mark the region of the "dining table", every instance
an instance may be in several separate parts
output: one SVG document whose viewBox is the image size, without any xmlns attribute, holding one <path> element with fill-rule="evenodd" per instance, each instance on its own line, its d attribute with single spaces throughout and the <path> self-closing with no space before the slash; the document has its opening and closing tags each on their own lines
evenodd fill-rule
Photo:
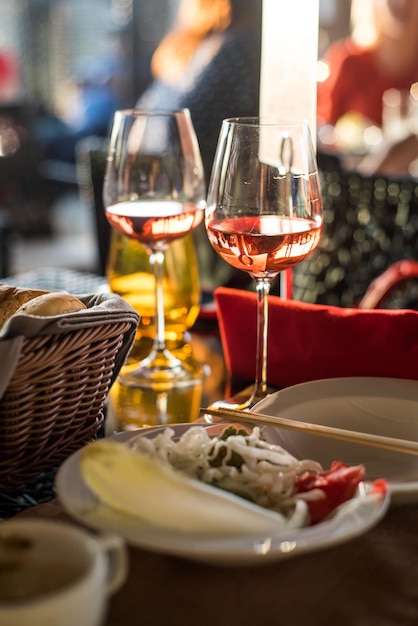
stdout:
<svg viewBox="0 0 418 626">
<path fill-rule="evenodd" d="M 128 543 L 129 573 L 124 584 L 109 600 L 104 626 L 231 626 L 335 626 L 416 626 L 418 622 L 418 498 L 412 494 L 407 500 L 392 504 L 378 522 L 359 535 L 337 542 L 331 541 L 314 550 L 309 544 L 292 554 L 292 546 L 271 560 L 260 558 L 255 562 L 211 563 L 198 557 L 193 559 Z M 80 525 L 92 533 L 100 531 L 71 516 L 54 489 L 55 469 L 47 479 L 47 494 L 42 501 L 32 495 L 23 506 L 6 509 L 8 494 L 0 494 L 0 518 L 32 519 L 39 518 Z M 210 337 L 211 347 L 216 336 L 212 320 L 211 333 L 198 328 L 200 340 Z M 17 499 L 26 497 L 24 485 Z M 65 278 L 80 278 L 70 272 Z M 86 287 L 91 288 L 90 278 L 86 277 Z"/>
<path fill-rule="evenodd" d="M 229 625 L 300 626 L 416 626 L 418 620 L 418 504 L 407 504 L 390 508 L 382 520 L 365 534 L 345 543 L 318 551 L 293 556 L 289 554 L 274 562 L 254 565 L 213 565 L 193 561 L 129 546 L 129 574 L 124 586 L 110 599 L 105 626 L 193 626 Z M 38 518 L 75 523 L 55 497 L 49 502 L 32 507 L 18 514 L 19 518 Z"/>
</svg>

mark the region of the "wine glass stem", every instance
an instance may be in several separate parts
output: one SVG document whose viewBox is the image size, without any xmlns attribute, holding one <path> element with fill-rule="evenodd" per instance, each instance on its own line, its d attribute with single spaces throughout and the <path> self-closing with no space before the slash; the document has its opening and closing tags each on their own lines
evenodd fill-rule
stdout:
<svg viewBox="0 0 418 626">
<path fill-rule="evenodd" d="M 271 279 L 261 278 L 256 278 L 257 306 L 257 332 L 256 355 L 256 368 L 255 387 L 253 393 L 253 397 L 258 398 L 264 397 L 267 393 L 267 351 L 268 329 L 268 299 L 271 283 Z"/>
<path fill-rule="evenodd" d="M 155 304 L 156 308 L 155 321 L 155 334 L 154 349 L 159 352 L 163 352 L 165 349 L 165 312 L 163 286 L 164 262 L 165 255 L 163 251 L 153 251 L 150 256 L 150 263 L 153 269 L 155 281 Z"/>
</svg>

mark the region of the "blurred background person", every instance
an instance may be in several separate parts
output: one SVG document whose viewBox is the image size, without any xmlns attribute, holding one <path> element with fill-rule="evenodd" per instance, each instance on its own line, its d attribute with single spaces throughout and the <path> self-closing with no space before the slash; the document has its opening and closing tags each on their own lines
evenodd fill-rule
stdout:
<svg viewBox="0 0 418 626">
<path fill-rule="evenodd" d="M 160 109 L 189 108 L 198 137 L 206 174 L 209 177 L 222 119 L 229 117 L 258 115 L 261 44 L 261 0 L 182 0 L 179 7 L 176 23 L 172 31 L 168 33 L 157 48 L 151 61 L 152 83 L 137 102 L 137 108 Z"/>
<path fill-rule="evenodd" d="M 337 41 L 330 46 L 324 58 L 325 63 L 328 67 L 328 78 L 318 84 L 318 118 L 321 123 L 334 125 L 346 113 L 357 113 L 378 126 L 382 126 L 383 96 L 384 92 L 392 88 L 409 91 L 413 83 L 418 82 L 418 0 L 353 0 L 352 7 L 353 31 L 349 37 Z"/>
<path fill-rule="evenodd" d="M 199 142 L 207 183 L 209 179 L 222 119 L 230 117 L 258 115 L 261 47 L 261 0 L 181 0 L 174 28 L 164 37 L 154 53 L 151 64 L 153 81 L 139 99 L 136 106 L 141 109 L 170 109 L 189 108 Z M 244 286 L 252 282 L 243 272 L 236 272 L 219 258 L 210 245 L 203 224 L 196 232 L 202 287 L 209 290 L 220 284 Z"/>
<path fill-rule="evenodd" d="M 322 123 L 335 125 L 342 116 L 350 112 L 358 113 L 378 126 L 382 126 L 382 99 L 385 91 L 392 88 L 409 91 L 412 84 L 418 81 L 418 0 L 352 0 L 352 34 L 347 38 L 337 41 L 330 46 L 324 58 L 325 63 L 328 67 L 328 78 L 318 84 L 318 118 Z"/>
<path fill-rule="evenodd" d="M 110 60 L 105 59 L 92 65 L 82 74 L 75 77 L 74 82 L 73 97 L 69 99 L 67 107 L 67 114 L 61 118 L 48 115 L 38 121 L 38 139 L 43 151 L 45 158 L 72 163 L 76 161 L 76 147 L 81 138 L 91 136 L 106 137 L 109 132 L 115 110 L 121 106 L 117 86 L 117 80 L 120 72 L 119 67 Z"/>
</svg>

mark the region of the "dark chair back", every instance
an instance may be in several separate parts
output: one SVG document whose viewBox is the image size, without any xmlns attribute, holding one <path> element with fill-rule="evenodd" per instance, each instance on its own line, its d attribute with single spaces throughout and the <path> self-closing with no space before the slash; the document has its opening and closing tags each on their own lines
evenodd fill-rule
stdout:
<svg viewBox="0 0 418 626">
<path fill-rule="evenodd" d="M 394 263 L 404 259 L 418 260 L 418 180 L 387 178 L 380 176 L 366 177 L 356 173 L 344 172 L 339 166 L 338 158 L 318 155 L 321 177 L 324 206 L 324 231 L 318 248 L 308 259 L 295 268 L 293 274 L 294 298 L 303 301 L 348 307 L 358 305 L 371 283 Z"/>
<path fill-rule="evenodd" d="M 103 185 L 106 165 L 107 151 L 107 140 L 97 137 L 89 137 L 78 143 L 76 152 L 77 158 L 77 173 L 80 191 L 90 207 L 93 213 L 97 239 L 99 265 L 98 270 L 101 275 L 105 275 L 110 242 L 110 237 L 111 229 L 104 212 L 103 193 Z"/>
</svg>

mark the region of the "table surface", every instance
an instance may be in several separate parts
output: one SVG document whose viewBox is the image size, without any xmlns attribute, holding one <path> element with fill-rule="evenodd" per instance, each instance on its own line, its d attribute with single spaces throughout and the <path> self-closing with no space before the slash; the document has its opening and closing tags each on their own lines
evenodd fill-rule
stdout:
<svg viewBox="0 0 418 626">
<path fill-rule="evenodd" d="M 418 622 L 418 502 L 391 507 L 381 523 L 363 535 L 346 543 L 316 552 L 303 554 L 273 563 L 254 566 L 212 566 L 150 552 L 129 546 L 130 570 L 128 580 L 110 600 L 105 626 L 189 626 L 235 625 L 240 626 L 288 626 L 324 626 L 337 624 L 341 626 L 416 626 Z M 54 498 L 53 484 L 55 469 L 13 494 L 0 494 L 0 515 L 31 518 L 38 517 L 76 523 L 66 513 L 58 500 Z"/>
<path fill-rule="evenodd" d="M 127 583 L 111 598 L 105 626 L 166 626 L 209 626 L 213 625 L 262 626 L 328 626 L 416 626 L 418 619 L 418 503 L 391 508 L 383 520 L 373 529 L 356 539 L 344 544 L 313 553 L 301 555 L 267 565 L 222 567 L 190 562 L 181 559 L 149 552 L 135 547 L 129 548 L 130 571 Z M 56 499 L 21 513 L 17 517 L 39 517 L 72 522 Z"/>
</svg>

